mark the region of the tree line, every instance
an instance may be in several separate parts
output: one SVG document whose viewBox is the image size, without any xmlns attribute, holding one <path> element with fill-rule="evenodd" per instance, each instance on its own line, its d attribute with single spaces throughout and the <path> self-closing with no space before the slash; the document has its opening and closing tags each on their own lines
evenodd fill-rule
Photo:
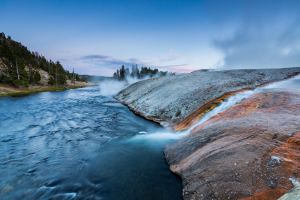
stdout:
<svg viewBox="0 0 300 200">
<path fill-rule="evenodd" d="M 66 84 L 66 79 L 75 80 L 81 80 L 78 74 L 72 73 L 64 69 L 60 62 L 54 62 L 51 60 L 47 60 L 44 56 L 40 55 L 36 52 L 31 52 L 24 46 L 20 43 L 12 40 L 10 36 L 6 36 L 4 33 L 0 33 L 0 83 L 4 83 L 13 85 L 18 86 L 27 86 L 31 84 L 39 84 L 41 80 L 41 75 L 39 71 L 42 69 L 49 74 L 48 85 L 62 85 Z"/>
<path fill-rule="evenodd" d="M 156 68 L 152 69 L 153 68 L 143 66 L 140 68 L 139 69 L 138 65 L 132 65 L 131 70 L 129 68 L 125 68 L 125 67 L 123 64 L 121 67 L 114 72 L 113 77 L 116 79 L 121 80 L 125 80 L 129 77 L 133 78 L 142 79 L 149 77 L 150 78 L 154 77 L 158 77 L 165 76 L 169 74 L 173 74 L 174 73 L 169 73 L 165 71 L 160 71 Z"/>
</svg>

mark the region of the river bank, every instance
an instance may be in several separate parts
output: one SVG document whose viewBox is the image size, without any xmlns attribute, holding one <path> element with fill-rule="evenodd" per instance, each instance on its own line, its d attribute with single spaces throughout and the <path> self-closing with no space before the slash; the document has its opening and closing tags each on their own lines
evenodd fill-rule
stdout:
<svg viewBox="0 0 300 200">
<path fill-rule="evenodd" d="M 34 85 L 27 87 L 15 87 L 10 85 L 0 84 L 0 97 L 7 96 L 20 96 L 27 95 L 40 92 L 53 91 L 61 91 L 65 90 L 72 89 L 80 88 L 89 86 L 92 84 L 85 82 L 81 82 L 77 81 L 74 83 L 67 83 L 66 85 L 60 86 L 40 85 Z"/>
</svg>

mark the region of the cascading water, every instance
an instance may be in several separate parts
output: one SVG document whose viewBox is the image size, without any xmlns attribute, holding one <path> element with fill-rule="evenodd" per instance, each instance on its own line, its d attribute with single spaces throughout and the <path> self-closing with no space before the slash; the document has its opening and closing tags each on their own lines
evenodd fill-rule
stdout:
<svg viewBox="0 0 300 200">
<path fill-rule="evenodd" d="M 226 99 L 215 108 L 210 111 L 203 116 L 200 120 L 189 128 L 186 132 L 189 133 L 196 127 L 204 123 L 211 118 L 220 113 L 223 112 L 233 106 L 242 101 L 242 100 L 247 98 L 255 93 L 255 91 L 251 91 L 245 91 L 235 94 L 227 99 Z"/>
<path fill-rule="evenodd" d="M 171 130 L 164 130 L 157 132 L 150 133 L 137 135 L 131 139 L 137 140 L 138 138 L 139 140 L 144 139 L 160 141 L 163 140 L 169 141 L 170 140 L 176 140 L 188 135 L 194 128 L 204 123 L 211 118 L 216 115 L 226 110 L 240 102 L 244 99 L 252 95 L 257 91 L 253 90 L 248 90 L 250 91 L 245 91 L 237 93 L 234 95 L 225 100 L 216 107 L 210 111 L 205 114 L 198 122 L 194 124 L 189 128 L 187 130 L 181 131 L 176 132 Z"/>
</svg>

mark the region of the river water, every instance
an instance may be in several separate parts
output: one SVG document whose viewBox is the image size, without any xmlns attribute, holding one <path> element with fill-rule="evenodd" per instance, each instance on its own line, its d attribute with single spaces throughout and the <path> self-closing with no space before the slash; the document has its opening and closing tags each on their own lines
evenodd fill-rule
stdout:
<svg viewBox="0 0 300 200">
<path fill-rule="evenodd" d="M 92 199 L 127 200 L 168 199 L 173 200 L 182 199 L 181 190 L 181 182 L 179 178 L 170 172 L 162 151 L 166 145 L 189 134 L 192 129 L 214 116 L 256 93 L 273 90 L 300 92 L 300 76 L 291 79 L 275 83 L 249 91 L 238 93 L 230 97 L 214 109 L 209 112 L 194 125 L 186 131 L 175 133 L 164 129 L 157 125 L 135 115 L 111 97 L 101 95 L 101 90 L 98 86 L 59 92 L 46 92 L 28 96 L 0 98 L 0 199 Z M 111 93 L 107 90 L 106 95 Z"/>
<path fill-rule="evenodd" d="M 165 130 L 157 125 L 135 115 L 124 106 L 117 102 L 111 97 L 102 96 L 97 86 L 60 92 L 47 92 L 21 97 L 10 97 L 0 98 L 0 199 L 107 199 L 111 200 L 118 199 L 156 199 L 168 199 L 172 200 L 181 199 L 181 180 L 169 171 L 168 166 L 164 158 L 163 151 L 164 146 L 177 138 L 162 137 Z"/>
</svg>

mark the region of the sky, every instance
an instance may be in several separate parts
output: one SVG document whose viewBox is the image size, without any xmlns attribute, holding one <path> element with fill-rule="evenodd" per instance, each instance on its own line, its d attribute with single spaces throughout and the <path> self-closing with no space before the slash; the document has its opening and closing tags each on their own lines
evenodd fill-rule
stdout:
<svg viewBox="0 0 300 200">
<path fill-rule="evenodd" d="M 300 1 L 296 0 L 186 0 L 55 0 L 0 0 L 0 31 L 25 45 L 32 51 L 36 51 L 54 61 L 58 60 L 69 70 L 75 69 L 79 74 L 102 75 L 109 76 L 123 64 L 129 67 L 133 64 L 148 66 L 155 66 L 161 70 L 182 73 L 200 69 L 270 68 L 300 66 Z"/>
</svg>

